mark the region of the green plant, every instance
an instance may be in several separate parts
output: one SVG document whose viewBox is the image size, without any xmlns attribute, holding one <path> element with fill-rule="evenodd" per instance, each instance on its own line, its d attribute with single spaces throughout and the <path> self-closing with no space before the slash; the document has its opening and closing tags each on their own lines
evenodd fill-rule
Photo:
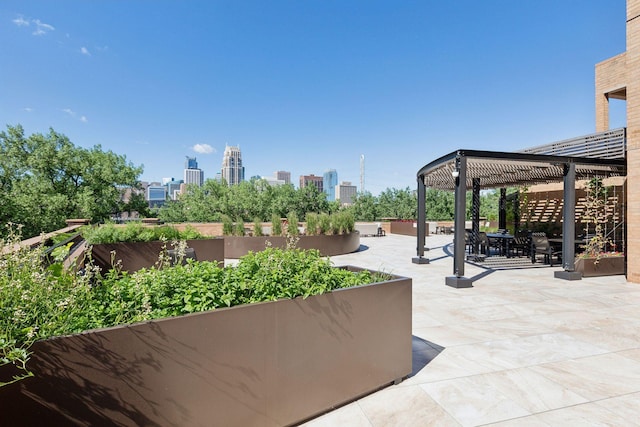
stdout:
<svg viewBox="0 0 640 427">
<path fill-rule="evenodd" d="M 129 273 L 113 269 L 101 276 L 89 261 L 83 274 L 75 274 L 75 270 L 68 271 L 61 268 L 44 268 L 41 259 L 43 250 L 19 246 L 20 234 L 13 230 L 10 239 L 0 241 L 0 365 L 12 364 L 20 370 L 20 374 L 0 386 L 15 382 L 32 375 L 28 368 L 29 346 L 37 340 L 99 328 L 255 302 L 310 296 L 342 287 L 356 286 L 386 279 L 366 271 L 355 273 L 333 267 L 328 259 L 321 257 L 317 250 L 282 249 L 268 248 L 258 253 L 251 253 L 241 258 L 237 266 L 220 267 L 213 262 L 196 262 L 190 259 L 172 265 L 164 251 L 156 267 Z M 174 242 L 174 247 L 180 252 L 180 242 Z"/>
<path fill-rule="evenodd" d="M 110 221 L 102 225 L 96 226 L 86 226 L 81 229 L 82 234 L 88 244 L 98 244 L 124 242 L 133 242 L 140 241 L 145 242 L 159 240 L 163 238 L 170 240 L 202 239 L 204 236 L 191 226 L 187 226 L 183 232 L 173 227 L 165 225 L 163 226 L 147 226 L 139 222 L 131 222 L 123 226 L 118 226 Z"/>
<path fill-rule="evenodd" d="M 239 236 L 244 236 L 245 234 L 244 222 L 243 222 L 242 218 L 238 218 L 238 219 L 235 224 L 234 235 Z"/>
<path fill-rule="evenodd" d="M 0 365 L 12 364 L 18 369 L 18 373 L 9 382 L 0 382 L 0 386 L 10 384 L 32 375 L 27 366 L 30 345 L 37 340 L 56 335 L 78 332 L 87 329 L 87 320 L 93 317 L 90 303 L 90 282 L 94 273 L 90 268 L 82 276 L 64 270 L 58 260 L 46 269 L 43 264 L 44 247 L 31 248 L 20 244 L 21 237 L 19 227 L 8 223 L 6 238 L 0 240 Z M 54 258 L 64 257 L 63 248 L 58 253 L 54 254 Z"/>
<path fill-rule="evenodd" d="M 229 216 L 227 215 L 223 215 L 222 217 L 223 235 L 228 236 L 234 235 L 233 234 L 233 222 Z"/>
<path fill-rule="evenodd" d="M 585 235 L 590 236 L 584 246 L 583 244 L 584 252 L 578 256 L 584 258 L 594 258 L 594 263 L 597 264 L 602 256 L 606 256 L 606 247 L 612 242 L 603 234 L 603 225 L 607 223 L 609 216 L 605 207 L 608 193 L 608 188 L 605 187 L 601 178 L 593 178 L 587 182 L 585 189 L 585 209 L 582 220 L 585 224 Z"/>
<path fill-rule="evenodd" d="M 253 230 L 253 235 L 256 236 L 263 236 L 262 222 L 259 217 L 254 219 Z"/>
<path fill-rule="evenodd" d="M 279 215 L 274 213 L 271 220 L 272 226 L 272 231 L 271 235 L 274 236 L 278 236 L 282 235 L 282 226 L 281 219 Z"/>
<path fill-rule="evenodd" d="M 297 214 L 293 211 L 291 211 L 287 216 L 287 234 L 291 236 L 296 236 L 299 234 L 298 223 L 298 218 Z"/>
<path fill-rule="evenodd" d="M 316 235 L 318 234 L 319 218 L 317 213 L 316 213 L 311 212 L 306 214 L 306 234 L 311 236 Z"/>
<path fill-rule="evenodd" d="M 318 220 L 319 226 L 320 234 L 325 235 L 329 234 L 331 230 L 331 218 L 329 214 L 325 213 L 321 213 Z"/>
</svg>

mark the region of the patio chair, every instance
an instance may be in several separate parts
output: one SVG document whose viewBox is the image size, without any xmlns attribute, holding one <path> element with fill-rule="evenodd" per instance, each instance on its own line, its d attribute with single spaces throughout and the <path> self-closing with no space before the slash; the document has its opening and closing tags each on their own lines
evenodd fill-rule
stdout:
<svg viewBox="0 0 640 427">
<path fill-rule="evenodd" d="M 480 254 L 484 254 L 489 255 L 489 245 L 487 236 L 485 232 L 479 232 L 478 237 L 478 241 L 480 252 Z M 466 230 L 465 235 L 465 247 L 469 254 L 473 253 L 473 245 L 471 241 L 471 232 Z"/>
<path fill-rule="evenodd" d="M 549 264 L 553 267 L 553 257 L 556 256 L 559 262 L 561 261 L 562 251 L 556 251 L 549 241 L 545 233 L 543 232 L 535 232 L 531 234 L 531 259 L 532 263 L 536 263 L 536 256 L 540 254 L 544 254 L 544 262 Z"/>
<path fill-rule="evenodd" d="M 485 232 L 486 242 L 486 247 L 487 255 L 490 255 L 492 247 L 494 249 L 498 255 L 504 255 L 503 243 L 500 239 L 492 238 L 486 235 L 486 233 Z"/>
<path fill-rule="evenodd" d="M 512 242 L 511 246 L 513 253 L 517 256 L 526 256 L 530 254 L 531 244 L 531 237 L 528 233 L 526 234 L 518 233 L 514 238 L 513 242 Z"/>
<path fill-rule="evenodd" d="M 480 252 L 483 254 L 487 254 L 485 255 L 490 256 L 490 251 L 489 240 L 486 232 L 479 232 L 479 236 Z"/>
</svg>

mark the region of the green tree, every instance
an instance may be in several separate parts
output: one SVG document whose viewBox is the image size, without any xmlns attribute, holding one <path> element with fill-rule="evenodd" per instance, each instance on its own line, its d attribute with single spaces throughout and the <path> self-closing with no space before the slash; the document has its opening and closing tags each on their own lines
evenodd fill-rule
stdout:
<svg viewBox="0 0 640 427">
<path fill-rule="evenodd" d="M 430 188 L 426 190 L 425 196 L 426 214 L 426 219 L 434 221 L 441 220 L 452 220 L 454 217 L 454 192 Z"/>
<path fill-rule="evenodd" d="M 386 217 L 402 219 L 417 219 L 417 197 L 415 193 L 407 187 L 403 190 L 389 188 L 382 192 L 378 197 L 379 213 L 380 217 Z"/>
<path fill-rule="evenodd" d="M 23 127 L 19 126 L 7 126 L 7 132 L 0 132 L 0 187 L 2 210 L 0 218 L 4 223 L 11 222 L 23 224 L 23 236 L 28 237 L 63 227 L 67 218 L 87 218 L 94 222 L 100 221 L 119 211 L 122 186 L 136 187 L 142 168 L 127 162 L 125 157 L 102 149 L 99 145 L 89 149 L 77 147 L 65 136 L 50 129 L 48 134 L 32 134 L 26 138 Z"/>
<path fill-rule="evenodd" d="M 375 197 L 368 192 L 366 192 L 357 194 L 352 206 L 353 212 L 355 218 L 361 221 L 373 221 L 380 218 L 378 211 L 379 205 Z"/>
</svg>

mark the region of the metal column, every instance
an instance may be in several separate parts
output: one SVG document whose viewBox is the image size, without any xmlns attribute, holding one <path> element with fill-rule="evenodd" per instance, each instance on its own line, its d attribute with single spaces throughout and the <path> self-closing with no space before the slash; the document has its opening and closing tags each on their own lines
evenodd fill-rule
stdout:
<svg viewBox="0 0 640 427">
<path fill-rule="evenodd" d="M 582 274 L 575 271 L 575 207 L 576 203 L 575 180 L 575 163 L 566 163 L 564 166 L 564 172 L 563 195 L 564 199 L 563 216 L 563 228 L 562 255 L 564 271 L 555 272 L 553 277 L 569 280 L 581 280 Z"/>
<path fill-rule="evenodd" d="M 454 172 L 455 186 L 454 234 L 454 276 L 446 277 L 446 285 L 458 288 L 472 287 L 470 279 L 464 277 L 465 251 L 465 227 L 466 205 L 466 157 L 459 155 L 456 159 Z"/>
<path fill-rule="evenodd" d="M 471 239 L 472 251 L 473 253 L 467 258 L 474 261 L 484 261 L 485 257 L 480 252 L 480 223 L 480 178 L 472 178 L 472 228 Z"/>
<path fill-rule="evenodd" d="M 499 215 L 498 228 L 501 230 L 506 230 L 507 226 L 506 215 L 506 188 L 500 188 L 499 205 Z"/>
<path fill-rule="evenodd" d="M 417 210 L 417 257 L 412 258 L 412 262 L 418 264 L 429 264 L 429 259 L 424 257 L 424 253 L 427 248 L 425 248 L 426 234 L 425 226 L 426 218 L 426 190 L 423 176 L 418 176 L 417 181 L 417 201 L 418 205 Z"/>
</svg>

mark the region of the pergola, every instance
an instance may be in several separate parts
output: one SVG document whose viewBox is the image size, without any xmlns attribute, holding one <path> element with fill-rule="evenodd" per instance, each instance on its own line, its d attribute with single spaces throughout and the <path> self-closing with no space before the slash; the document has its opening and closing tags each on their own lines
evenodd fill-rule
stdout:
<svg viewBox="0 0 640 427">
<path fill-rule="evenodd" d="M 563 182 L 563 192 L 564 198 L 562 243 L 564 271 L 555 272 L 555 277 L 570 280 L 578 280 L 582 276 L 574 271 L 575 253 L 575 209 L 576 201 L 575 184 L 576 180 L 626 175 L 625 159 L 607 159 L 525 153 L 510 153 L 459 149 L 427 164 L 417 172 L 418 215 L 417 222 L 417 257 L 413 259 L 413 263 L 428 264 L 428 259 L 424 258 L 425 248 L 425 226 L 426 214 L 425 197 L 426 187 L 455 191 L 454 228 L 454 255 L 453 276 L 446 277 L 446 284 L 458 288 L 471 286 L 471 279 L 464 277 L 466 192 L 470 188 L 473 192 L 473 236 L 477 236 L 479 229 L 479 211 L 480 189 L 505 188 L 509 186 L 517 186 L 557 182 Z"/>
</svg>

